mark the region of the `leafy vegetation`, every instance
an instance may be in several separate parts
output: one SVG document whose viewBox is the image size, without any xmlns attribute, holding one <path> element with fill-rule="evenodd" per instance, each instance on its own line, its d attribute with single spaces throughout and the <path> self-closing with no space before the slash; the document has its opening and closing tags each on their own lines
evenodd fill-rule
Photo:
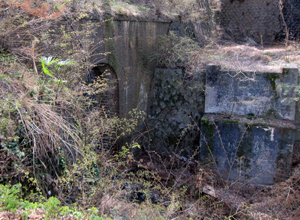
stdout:
<svg viewBox="0 0 300 220">
<path fill-rule="evenodd" d="M 23 219 L 33 218 L 46 219 L 51 219 L 55 218 L 64 219 L 68 218 L 73 217 L 73 219 L 81 219 L 86 218 L 95 220 L 99 220 L 104 219 L 97 215 L 98 209 L 94 207 L 88 210 L 83 213 L 79 211 L 75 208 L 71 208 L 71 209 L 67 206 L 59 206 L 61 202 L 55 197 L 50 197 L 48 200 L 44 199 L 38 202 L 30 202 L 27 200 L 23 200 L 20 196 L 22 184 L 17 184 L 12 186 L 8 185 L 0 185 L 0 191 L 1 195 L 0 202 L 3 210 L 11 211 L 15 218 L 20 217 Z"/>
<path fill-rule="evenodd" d="M 60 200 L 69 205 L 77 201 L 82 205 L 80 209 L 90 209 L 91 219 L 102 219 L 97 215 L 98 209 L 90 208 L 107 195 L 112 195 L 120 187 L 113 182 L 115 177 L 121 178 L 122 174 L 117 172 L 118 163 L 111 152 L 117 148 L 118 139 L 131 133 L 144 116 L 139 112 L 132 112 L 132 118 L 122 119 L 115 117 L 99 117 L 96 107 L 92 109 L 89 107 L 97 101 L 91 98 L 93 94 L 104 93 L 105 89 L 99 91 L 99 87 L 105 88 L 105 81 L 97 81 L 91 86 L 86 84 L 83 80 L 87 73 L 84 69 L 92 64 L 85 61 L 94 52 L 88 41 L 73 42 L 74 36 L 91 34 L 84 31 L 73 31 L 67 30 L 63 26 L 60 32 L 61 36 L 57 36 L 52 27 L 69 10 L 68 5 L 71 1 L 39 2 L 36 6 L 35 1 L 3 1 L 0 9 L 7 12 L 4 16 L 4 21 L 0 26 L 3 43 L 0 53 L 0 100 L 1 104 L 0 117 L 1 183 L 6 184 L 19 182 L 23 185 L 3 186 L 2 208 L 15 214 L 23 204 L 25 210 L 29 207 L 40 208 L 34 201 L 38 201 L 42 206 L 48 218 L 61 218 L 64 213 L 80 219 L 86 217 L 81 212 L 65 207 L 59 208 Z M 56 39 L 52 48 L 56 52 L 45 49 L 45 42 Z M 40 195 L 51 197 L 46 201 L 39 199 Z M 22 191 L 22 198 L 26 198 L 25 202 L 17 195 Z M 13 37 L 18 29 L 18 39 Z M 98 214 L 104 215 L 104 210 Z M 32 32 L 33 25 L 36 31 Z M 126 145 L 130 148 L 131 144 Z"/>
<path fill-rule="evenodd" d="M 57 80 L 53 80 L 54 75 L 62 74 L 56 66 L 51 67 L 55 62 L 61 65 L 58 60 L 50 58 L 43 58 L 41 70 L 45 73 L 37 76 L 29 69 L 18 61 L 16 57 L 7 53 L 1 53 L 1 62 L 2 70 L 1 75 L 1 113 L 0 117 L 1 123 L 1 174 L 1 183 L 20 181 L 22 185 L 22 191 L 25 197 L 30 199 L 36 193 L 40 193 L 45 196 L 57 196 L 65 202 L 72 203 L 76 201 L 83 201 L 86 205 L 95 203 L 95 198 L 102 198 L 104 192 L 110 194 L 119 187 L 113 185 L 112 178 L 123 174 L 118 174 L 117 169 L 118 163 L 110 153 L 112 148 L 105 148 L 99 144 L 102 138 L 114 137 L 111 147 L 113 147 L 121 136 L 116 136 L 115 132 L 123 136 L 130 134 L 136 127 L 139 120 L 143 118 L 143 114 L 138 112 L 132 112 L 132 118 L 125 119 L 98 117 L 96 110 L 89 110 L 89 96 L 83 97 L 82 101 L 78 99 L 79 94 L 66 82 L 62 84 Z M 17 196 L 21 186 L 17 185 L 9 189 L 3 187 L 5 197 L 2 201 L 5 209 L 10 210 L 14 213 L 21 206 Z M 57 210 L 59 200 L 50 197 L 49 202 L 43 203 L 48 215 L 52 216 Z M 123 157 L 127 156 L 130 152 L 124 147 Z M 84 86 L 93 95 L 93 87 Z M 56 74 L 52 74 L 48 67 L 56 69 Z M 84 124 L 84 120 L 89 120 L 88 124 Z M 71 119 L 72 123 L 66 121 Z M 124 162 L 119 159 L 120 163 Z"/>
</svg>

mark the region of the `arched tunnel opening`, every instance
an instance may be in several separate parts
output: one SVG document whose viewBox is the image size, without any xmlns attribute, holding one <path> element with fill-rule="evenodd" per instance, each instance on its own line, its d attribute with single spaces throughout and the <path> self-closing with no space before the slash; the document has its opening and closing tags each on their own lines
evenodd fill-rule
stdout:
<svg viewBox="0 0 300 220">
<path fill-rule="evenodd" d="M 110 65 L 105 63 L 101 63 L 91 69 L 87 81 L 87 85 L 95 85 L 96 88 L 98 83 L 99 87 L 97 92 L 90 97 L 94 100 L 93 108 L 99 109 L 100 117 L 103 116 L 110 118 L 115 116 L 119 116 L 119 94 L 118 81 L 117 76 L 114 70 Z"/>
<path fill-rule="evenodd" d="M 87 84 L 92 87 L 95 93 L 90 95 L 93 101 L 93 105 L 89 109 L 95 112 L 102 119 L 101 121 L 102 125 L 99 130 L 97 136 L 97 143 L 99 152 L 107 152 L 111 150 L 118 150 L 118 142 L 117 132 L 110 132 L 115 130 L 115 123 L 112 122 L 111 119 L 119 115 L 119 96 L 118 79 L 116 74 L 114 70 L 110 65 L 105 63 L 101 63 L 91 69 L 87 78 Z M 104 122 L 105 126 L 102 126 Z"/>
</svg>

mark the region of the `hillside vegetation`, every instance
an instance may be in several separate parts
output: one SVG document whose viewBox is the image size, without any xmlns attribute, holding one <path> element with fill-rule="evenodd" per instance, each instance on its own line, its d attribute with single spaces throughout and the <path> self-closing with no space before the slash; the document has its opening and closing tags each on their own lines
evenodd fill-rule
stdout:
<svg viewBox="0 0 300 220">
<path fill-rule="evenodd" d="M 78 31 L 65 29 L 59 26 L 59 22 L 73 19 L 77 21 L 92 14 L 104 19 L 105 15 L 135 17 L 152 20 L 171 19 L 183 21 L 202 21 L 204 30 L 212 35 L 204 34 L 202 43 L 170 35 L 161 39 L 162 42 L 177 40 L 185 45 L 190 44 L 189 50 L 179 48 L 186 56 L 185 69 L 190 72 L 202 69 L 206 63 L 212 61 L 229 66 L 239 57 L 237 46 L 230 49 L 220 46 L 213 20 L 214 13 L 221 3 L 217 0 L 137 0 L 125 1 L 94 0 L 90 1 L 72 0 L 0 0 L 0 185 L 0 219 L 252 219 L 292 218 L 296 219 L 300 216 L 299 183 L 300 176 L 298 166 L 290 179 L 273 187 L 258 187 L 236 184 L 235 187 L 214 175 L 212 171 L 200 168 L 192 158 L 185 160 L 174 154 L 162 154 L 144 149 L 139 142 L 141 136 L 146 136 L 147 132 L 136 134 L 136 129 L 144 121 L 145 113 L 133 110 L 128 118 L 108 117 L 107 113 L 96 108 L 93 95 L 105 94 L 108 87 L 105 80 L 99 79 L 90 84 L 85 83 L 85 78 L 93 64 L 88 61 L 93 50 L 87 37 L 92 33 L 86 30 Z M 299 63 L 299 46 L 293 45 L 277 57 L 276 52 L 255 50 L 258 60 L 253 56 L 243 54 L 244 61 L 288 62 L 287 57 Z M 161 51 L 155 57 L 159 66 L 172 67 L 176 51 L 166 52 L 165 48 L 160 47 Z M 99 25 L 91 22 L 86 24 L 90 30 L 96 29 Z M 241 69 L 241 60 L 237 60 L 238 68 Z M 141 152 L 138 156 L 133 154 L 136 150 Z"/>
</svg>

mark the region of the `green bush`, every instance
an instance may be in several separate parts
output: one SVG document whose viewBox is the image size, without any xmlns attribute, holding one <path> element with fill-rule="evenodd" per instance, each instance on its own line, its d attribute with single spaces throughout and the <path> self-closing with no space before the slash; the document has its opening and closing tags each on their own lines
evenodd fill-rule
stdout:
<svg viewBox="0 0 300 220">
<path fill-rule="evenodd" d="M 51 197 L 44 202 L 40 201 L 36 202 L 29 202 L 28 200 L 24 200 L 20 198 L 21 188 L 21 184 L 17 184 L 12 186 L 8 185 L 0 185 L 0 195 L 1 193 L 0 200 L 1 210 L 11 211 L 15 216 L 17 209 L 24 219 L 28 219 L 28 216 L 34 211 L 39 210 L 40 216 L 43 217 L 43 215 L 47 216 L 47 219 L 51 219 L 56 218 L 63 219 L 66 217 L 73 217 L 76 219 L 84 219 L 86 218 L 96 220 L 102 220 L 103 218 L 98 215 L 98 209 L 94 207 L 83 212 L 79 212 L 76 207 L 72 208 L 65 206 L 59 206 L 60 202 L 56 197 Z"/>
<path fill-rule="evenodd" d="M 19 197 L 20 193 L 21 184 L 18 184 L 13 186 L 7 185 L 0 185 L 0 203 L 2 207 L 1 209 L 4 210 L 8 210 L 13 212 L 13 214 L 15 213 L 19 206 L 21 201 Z"/>
</svg>

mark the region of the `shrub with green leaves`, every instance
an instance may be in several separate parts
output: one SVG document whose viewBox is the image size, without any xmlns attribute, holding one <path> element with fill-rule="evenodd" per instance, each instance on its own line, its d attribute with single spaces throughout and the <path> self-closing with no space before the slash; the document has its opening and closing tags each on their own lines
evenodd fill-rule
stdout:
<svg viewBox="0 0 300 220">
<path fill-rule="evenodd" d="M 21 201 L 19 197 L 20 193 L 21 184 L 18 184 L 13 186 L 7 185 L 0 185 L 0 203 L 2 208 L 0 209 L 4 210 L 8 210 L 13 212 L 11 213 L 15 213 L 19 206 Z"/>
<path fill-rule="evenodd" d="M 87 219 L 102 220 L 103 218 L 98 215 L 99 211 L 97 208 L 93 207 L 85 211 L 78 211 L 76 207 L 71 208 L 67 206 L 60 206 L 60 202 L 56 197 L 51 197 L 45 201 L 45 199 L 35 202 L 30 202 L 21 198 L 21 192 L 22 184 L 17 184 L 12 186 L 10 185 L 0 185 L 0 205 L 2 210 L 10 211 L 12 215 L 15 215 L 18 210 L 18 215 L 21 215 L 24 219 L 28 219 L 31 213 L 36 213 L 38 209 L 40 219 L 46 217 L 46 219 L 54 219 L 52 218 L 64 219 L 70 217 L 77 219 Z"/>
<path fill-rule="evenodd" d="M 60 84 L 68 82 L 65 80 L 61 80 L 56 78 L 52 72 L 50 72 L 49 67 L 54 65 L 55 71 L 57 74 L 60 72 L 60 68 L 64 66 L 71 65 L 76 61 L 68 60 L 64 60 L 64 61 L 53 57 L 51 56 L 47 57 L 41 57 L 40 60 L 42 65 L 42 69 L 44 73 L 52 78 L 55 83 Z"/>
</svg>

